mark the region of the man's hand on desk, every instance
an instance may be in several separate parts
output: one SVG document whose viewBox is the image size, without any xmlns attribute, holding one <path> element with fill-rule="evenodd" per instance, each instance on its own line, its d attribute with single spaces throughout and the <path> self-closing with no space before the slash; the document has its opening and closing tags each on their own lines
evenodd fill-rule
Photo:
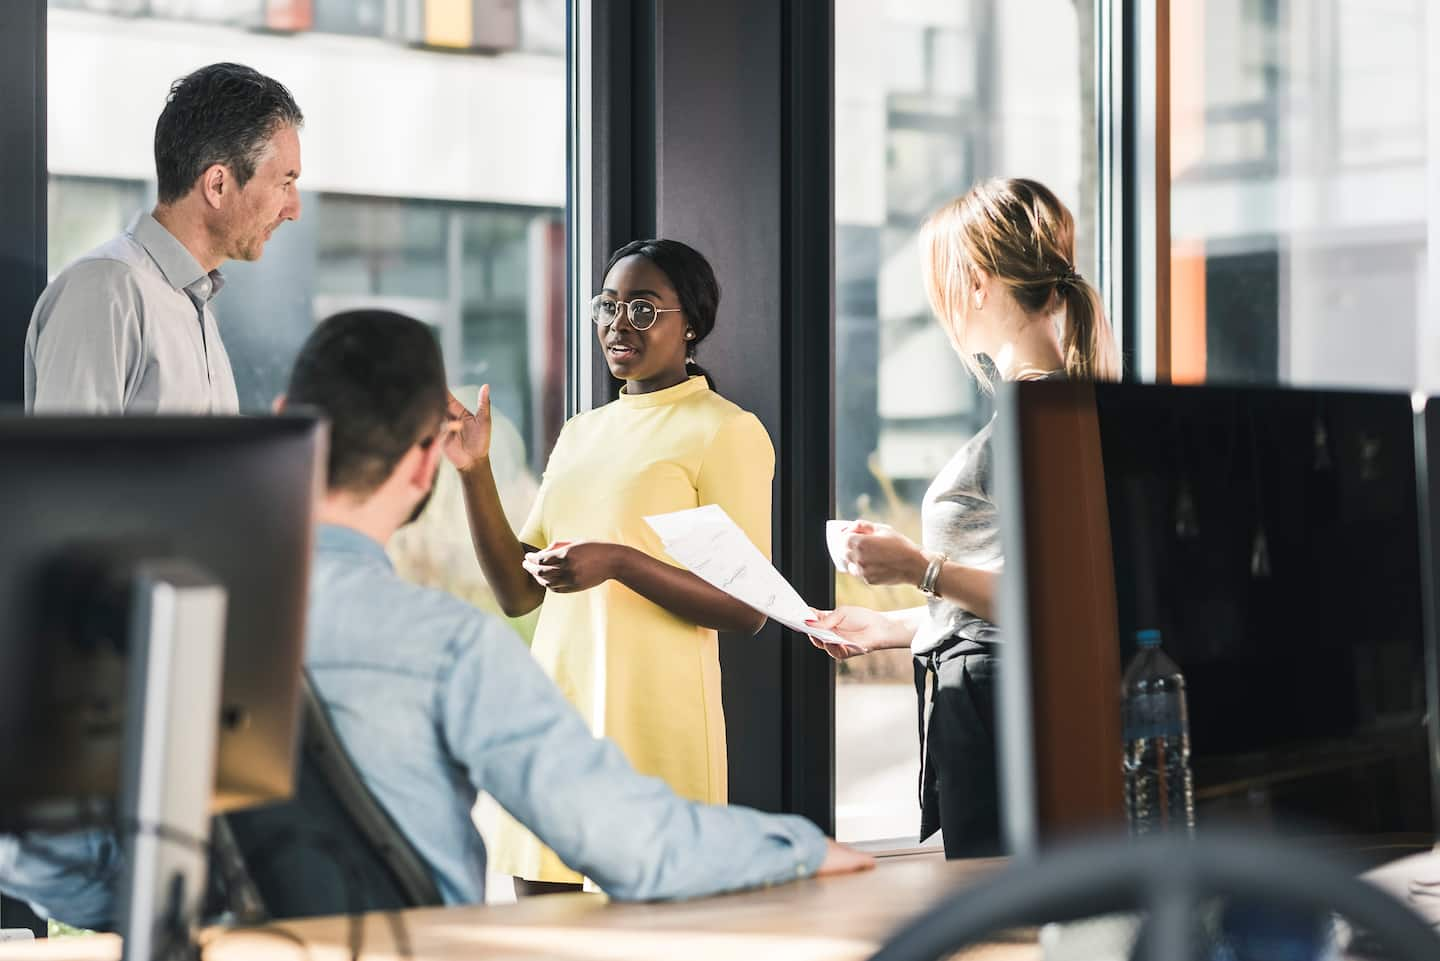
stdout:
<svg viewBox="0 0 1440 961">
<path fill-rule="evenodd" d="M 874 858 L 829 839 L 827 844 L 828 850 L 827 855 L 817 871 L 816 877 L 857 872 L 872 869 L 875 865 Z"/>
</svg>

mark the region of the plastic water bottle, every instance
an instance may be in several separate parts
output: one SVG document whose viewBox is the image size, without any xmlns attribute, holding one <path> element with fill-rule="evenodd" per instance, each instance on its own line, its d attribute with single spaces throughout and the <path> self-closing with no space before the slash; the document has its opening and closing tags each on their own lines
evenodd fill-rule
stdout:
<svg viewBox="0 0 1440 961">
<path fill-rule="evenodd" d="M 1125 672 L 1122 687 L 1123 762 L 1126 811 L 1132 836 L 1164 831 L 1194 833 L 1193 781 L 1189 763 L 1190 747 L 1184 677 L 1175 663 L 1160 647 L 1161 638 L 1159 630 L 1142 630 L 1135 635 L 1140 648 Z"/>
</svg>

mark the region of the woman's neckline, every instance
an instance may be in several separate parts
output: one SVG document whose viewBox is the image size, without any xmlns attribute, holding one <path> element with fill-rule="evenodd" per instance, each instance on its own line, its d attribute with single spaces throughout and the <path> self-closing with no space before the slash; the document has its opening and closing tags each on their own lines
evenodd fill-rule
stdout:
<svg viewBox="0 0 1440 961">
<path fill-rule="evenodd" d="M 633 395 L 621 390 L 616 402 L 627 408 L 648 408 L 673 403 L 698 392 L 709 389 L 708 382 L 703 375 L 693 375 L 680 383 L 664 389 Z"/>
</svg>

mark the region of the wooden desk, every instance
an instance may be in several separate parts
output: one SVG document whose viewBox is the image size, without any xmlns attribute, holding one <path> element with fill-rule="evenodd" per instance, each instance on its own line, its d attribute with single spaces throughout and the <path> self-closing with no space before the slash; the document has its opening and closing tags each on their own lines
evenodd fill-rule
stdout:
<svg viewBox="0 0 1440 961">
<path fill-rule="evenodd" d="M 1001 864 L 996 861 L 947 862 L 936 854 L 883 858 L 875 870 L 861 874 L 800 882 L 770 889 L 673 904 L 612 904 L 592 895 L 551 895 L 505 906 L 422 909 L 401 914 L 416 961 L 540 961 L 858 961 L 869 957 L 893 930 L 956 887 L 973 882 Z M 304 949 L 276 934 L 242 930 L 206 934 L 214 939 L 205 954 L 206 961 L 343 961 L 348 958 L 348 926 L 344 918 L 323 918 L 277 925 L 306 942 Z M 0 946 L 0 961 L 117 961 L 120 939 L 106 935 Z M 398 959 L 390 925 L 382 915 L 364 917 L 363 958 L 373 961 Z M 1039 949 L 1033 944 L 995 944 L 963 955 L 969 961 L 1039 961 Z"/>
</svg>

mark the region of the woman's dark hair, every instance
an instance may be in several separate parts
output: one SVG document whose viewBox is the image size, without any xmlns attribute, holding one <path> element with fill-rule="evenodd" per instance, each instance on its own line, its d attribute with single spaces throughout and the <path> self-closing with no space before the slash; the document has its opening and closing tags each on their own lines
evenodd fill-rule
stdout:
<svg viewBox="0 0 1440 961">
<path fill-rule="evenodd" d="M 252 177 L 272 136 L 283 126 L 300 128 L 304 117 L 286 86 L 246 66 L 232 63 L 218 63 L 202 67 L 173 83 L 155 129 L 154 146 L 159 202 L 169 205 L 187 194 L 205 170 L 216 163 L 228 166 L 242 189 Z"/>
<path fill-rule="evenodd" d="M 607 276 L 618 262 L 630 256 L 646 257 L 664 272 L 677 294 L 686 319 L 695 336 L 689 343 L 686 364 L 687 372 L 705 377 L 711 389 L 715 389 L 714 379 L 694 360 L 694 351 L 713 329 L 721 293 L 712 267 L 703 255 L 685 243 L 673 240 L 656 238 L 632 241 L 615 251 L 608 260 L 604 272 Z"/>
</svg>

